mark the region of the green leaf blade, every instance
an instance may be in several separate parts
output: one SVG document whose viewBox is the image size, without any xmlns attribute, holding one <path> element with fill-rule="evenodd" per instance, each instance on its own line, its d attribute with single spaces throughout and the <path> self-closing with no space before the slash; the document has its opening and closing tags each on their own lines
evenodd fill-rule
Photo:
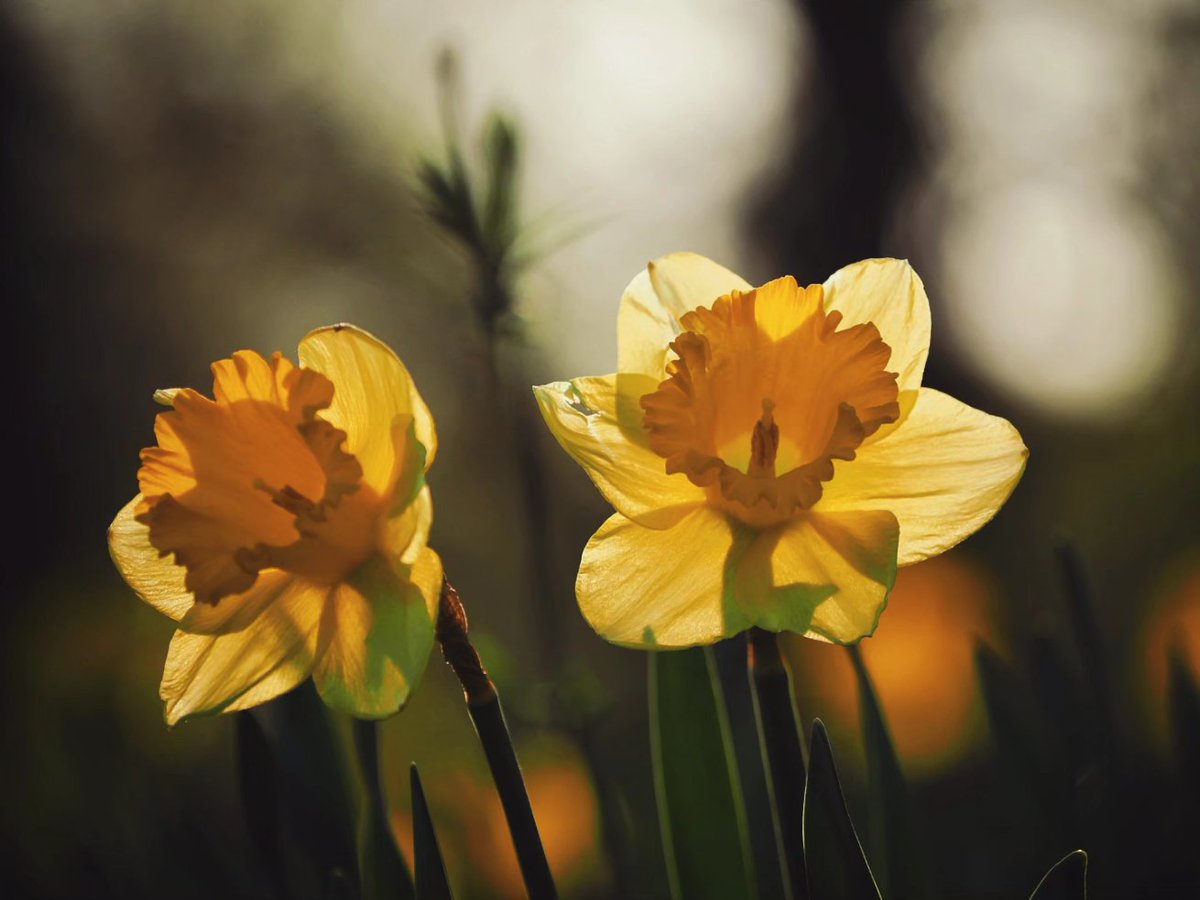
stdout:
<svg viewBox="0 0 1200 900">
<path fill-rule="evenodd" d="M 365 802 L 362 807 L 358 837 L 358 854 L 364 900 L 412 900 L 415 896 L 413 881 L 398 847 L 391 827 L 386 798 L 381 776 L 378 748 L 378 724 L 373 721 L 355 719 L 352 723 L 355 747 L 366 792 Z"/>
<path fill-rule="evenodd" d="M 847 810 L 827 732 L 820 718 L 813 721 L 807 785 L 805 790 L 803 832 L 810 900 L 879 900 L 880 894 Z"/>
<path fill-rule="evenodd" d="M 1086 900 L 1086 874 L 1088 862 L 1087 853 L 1082 850 L 1075 850 L 1056 863 L 1041 880 L 1030 896 L 1030 900 Z"/>
<path fill-rule="evenodd" d="M 886 896 L 897 898 L 930 898 L 934 896 L 923 851 L 918 842 L 919 829 L 915 821 L 908 789 L 876 691 L 858 646 L 853 645 L 848 648 L 857 678 L 861 721 L 868 770 L 871 858 L 875 863 L 873 870 L 881 892 Z"/>
<path fill-rule="evenodd" d="M 415 881 L 416 900 L 449 900 L 452 896 L 443 860 L 417 767 L 414 763 L 410 769 L 410 777 L 412 801 Z"/>
<path fill-rule="evenodd" d="M 677 898 L 724 898 L 757 896 L 742 798 L 721 695 L 711 652 L 703 648 L 650 653 L 650 703 L 652 755 L 662 834 L 672 895 Z"/>
</svg>

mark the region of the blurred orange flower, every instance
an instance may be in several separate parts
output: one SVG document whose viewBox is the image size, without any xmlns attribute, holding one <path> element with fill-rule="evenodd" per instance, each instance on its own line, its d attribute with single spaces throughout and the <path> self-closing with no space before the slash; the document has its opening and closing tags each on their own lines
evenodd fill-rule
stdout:
<svg viewBox="0 0 1200 900">
<path fill-rule="evenodd" d="M 627 287 L 618 313 L 619 373 L 534 387 L 544 418 L 560 444 L 585 470 L 615 510 L 584 549 L 577 582 L 578 603 L 592 627 L 610 641 L 631 647 L 668 648 L 711 643 L 755 625 L 840 643 L 854 642 L 874 632 L 899 567 L 920 561 L 952 547 L 990 520 L 1011 493 L 1025 466 L 1027 451 L 1013 425 L 920 384 L 931 338 L 929 305 L 922 283 L 906 261 L 870 259 L 842 268 L 822 285 L 801 286 L 790 276 L 754 288 L 732 272 L 696 254 L 678 253 L 654 261 Z"/>
<path fill-rule="evenodd" d="M 952 552 L 899 571 L 890 602 L 887 627 L 862 645 L 862 655 L 871 674 L 897 749 L 910 774 L 920 775 L 943 767 L 964 755 L 986 730 L 974 659 L 978 639 L 995 643 L 993 587 L 985 573 L 963 556 Z M 860 736 L 857 677 L 846 654 L 837 647 L 796 639 L 785 644 L 799 706 L 807 716 L 819 716 L 852 741 Z"/>
<path fill-rule="evenodd" d="M 157 392 L 156 399 L 173 407 L 155 420 L 156 446 L 143 450 L 138 493 L 117 515 L 109 530 L 110 551 L 121 574 L 142 599 L 178 622 L 165 665 L 160 692 L 169 725 L 191 715 L 249 708 L 291 689 L 311 675 L 327 704 L 362 717 L 382 717 L 398 710 L 421 675 L 433 643 L 433 622 L 442 576 L 441 560 L 426 544 L 433 510 L 424 475 L 437 449 L 433 420 L 401 360 L 380 340 L 352 326 L 338 325 L 312 331 L 299 345 L 299 368 L 277 352 L 268 360 L 249 350 L 213 364 L 213 400 L 187 388 Z"/>
</svg>

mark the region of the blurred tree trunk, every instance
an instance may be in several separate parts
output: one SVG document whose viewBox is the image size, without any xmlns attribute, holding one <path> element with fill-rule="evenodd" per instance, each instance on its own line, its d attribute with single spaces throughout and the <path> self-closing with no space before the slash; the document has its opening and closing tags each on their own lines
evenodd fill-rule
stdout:
<svg viewBox="0 0 1200 900">
<path fill-rule="evenodd" d="M 796 274 L 801 281 L 819 282 L 846 263 L 887 253 L 886 231 L 903 182 L 915 159 L 915 131 L 902 94 L 896 57 L 898 27 L 910 5 L 908 0 L 793 0 L 811 28 L 812 55 L 795 111 L 795 143 L 781 177 L 764 189 L 752 212 L 751 230 L 762 245 L 774 272 Z"/>
</svg>

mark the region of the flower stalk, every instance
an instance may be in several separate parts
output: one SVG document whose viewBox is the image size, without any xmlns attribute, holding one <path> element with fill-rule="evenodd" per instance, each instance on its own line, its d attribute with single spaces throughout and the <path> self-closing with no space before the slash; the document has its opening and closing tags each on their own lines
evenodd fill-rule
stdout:
<svg viewBox="0 0 1200 900">
<path fill-rule="evenodd" d="M 753 687 L 759 734 L 766 756 L 773 786 L 785 860 L 793 897 L 804 900 L 808 897 L 806 865 L 803 850 L 803 810 L 806 779 L 805 761 L 796 714 L 795 701 L 789 674 L 782 660 L 776 634 L 759 628 L 749 630 L 748 661 Z"/>
<path fill-rule="evenodd" d="M 469 637 L 467 616 L 456 589 L 446 580 L 443 584 L 436 628 L 436 638 L 448 663 L 463 686 L 468 710 L 484 750 L 503 808 L 527 891 L 532 900 L 547 900 L 558 896 L 497 691 Z"/>
</svg>

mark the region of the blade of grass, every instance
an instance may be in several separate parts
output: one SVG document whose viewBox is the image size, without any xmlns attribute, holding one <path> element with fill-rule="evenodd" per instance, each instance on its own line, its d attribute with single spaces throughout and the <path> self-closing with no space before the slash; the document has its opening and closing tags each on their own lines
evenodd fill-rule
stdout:
<svg viewBox="0 0 1200 900">
<path fill-rule="evenodd" d="M 711 653 L 699 648 L 649 654 L 651 745 L 661 828 L 672 897 L 701 900 L 757 896 L 746 826 L 732 746 Z"/>
<path fill-rule="evenodd" d="M 442 856 L 417 767 L 414 762 L 410 769 L 412 805 L 416 900 L 451 900 L 451 893 Z"/>
<path fill-rule="evenodd" d="M 1088 860 L 1087 853 L 1082 850 L 1075 850 L 1060 860 L 1046 873 L 1030 896 L 1030 900 L 1086 900 L 1086 875 Z"/>
<path fill-rule="evenodd" d="M 447 580 L 443 583 L 436 634 L 444 656 L 463 686 L 469 712 L 489 765 L 501 802 L 530 900 L 550 900 L 557 897 L 557 892 L 534 817 L 528 794 L 497 692 L 468 636 L 468 619 L 457 592 Z"/>
<path fill-rule="evenodd" d="M 415 894 L 412 877 L 397 845 L 391 824 L 378 749 L 379 742 L 377 721 L 354 719 L 352 725 L 354 744 L 366 793 L 360 816 L 358 839 L 358 854 L 363 896 L 366 900 L 383 900 L 388 897 L 402 900 L 414 898 Z"/>
<path fill-rule="evenodd" d="M 847 810 L 827 732 L 820 718 L 813 721 L 804 807 L 803 828 L 809 895 L 814 900 L 879 900 L 880 894 Z"/>
<path fill-rule="evenodd" d="M 754 688 L 753 696 L 757 730 L 770 774 L 784 860 L 792 895 L 799 900 L 806 900 L 808 894 L 803 843 L 803 814 L 806 777 L 803 747 L 791 680 L 779 650 L 777 634 L 753 627 L 749 632 L 749 666 Z"/>
<path fill-rule="evenodd" d="M 869 836 L 872 847 L 873 871 L 881 893 L 885 896 L 901 898 L 931 898 L 935 896 L 930 880 L 924 854 L 918 840 L 919 830 L 915 822 L 908 789 L 877 694 L 858 644 L 847 647 L 857 677 L 861 724 L 867 760 L 869 796 Z"/>
</svg>

